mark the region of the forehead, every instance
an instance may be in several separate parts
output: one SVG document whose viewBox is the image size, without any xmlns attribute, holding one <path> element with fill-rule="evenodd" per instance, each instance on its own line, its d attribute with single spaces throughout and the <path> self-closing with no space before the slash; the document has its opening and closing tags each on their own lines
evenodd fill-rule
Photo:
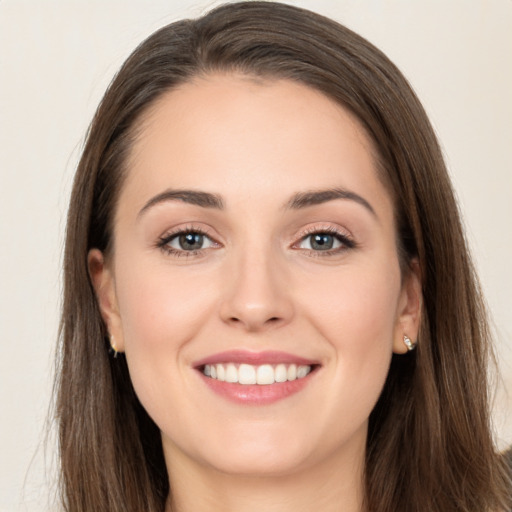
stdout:
<svg viewBox="0 0 512 512">
<path fill-rule="evenodd" d="M 275 197 L 304 189 L 340 187 L 364 191 L 389 203 L 390 199 L 377 175 L 375 153 L 371 142 L 355 116 L 323 94 L 302 84 L 286 80 L 262 80 L 240 75 L 224 75 L 198 78 L 166 93 L 153 104 L 139 123 L 136 139 L 127 162 L 128 177 L 125 187 L 143 198 L 169 187 L 198 188 L 221 194 L 232 192 L 239 196 Z"/>
</svg>

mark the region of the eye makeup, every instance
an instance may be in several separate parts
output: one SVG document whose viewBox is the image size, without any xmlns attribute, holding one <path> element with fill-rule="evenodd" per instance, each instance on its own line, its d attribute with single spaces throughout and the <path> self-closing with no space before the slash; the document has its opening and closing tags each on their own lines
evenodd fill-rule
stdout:
<svg viewBox="0 0 512 512">
<path fill-rule="evenodd" d="M 327 257 L 339 254 L 357 247 L 356 243 L 347 232 L 330 225 L 328 226 L 310 226 L 298 235 L 299 239 L 289 247 L 294 250 L 301 251 L 309 256 L 318 257 Z M 179 258 L 186 257 L 194 257 L 203 255 L 207 250 L 220 248 L 221 244 L 214 239 L 206 230 L 194 225 L 189 225 L 182 228 L 178 228 L 166 233 L 157 240 L 156 247 L 171 256 Z"/>
</svg>

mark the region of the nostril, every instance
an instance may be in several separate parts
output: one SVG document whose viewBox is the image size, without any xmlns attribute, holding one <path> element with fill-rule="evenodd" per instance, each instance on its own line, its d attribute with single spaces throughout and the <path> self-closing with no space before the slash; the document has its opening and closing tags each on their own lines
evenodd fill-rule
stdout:
<svg viewBox="0 0 512 512">
<path fill-rule="evenodd" d="M 237 325 L 241 324 L 245 325 L 250 329 L 257 329 L 258 326 L 263 327 L 264 325 L 269 326 L 277 324 L 283 319 L 277 316 L 271 317 L 264 320 L 260 320 L 255 322 L 254 319 L 249 319 L 245 320 L 242 318 L 233 316 L 228 318 L 228 322 L 233 325 Z"/>
</svg>

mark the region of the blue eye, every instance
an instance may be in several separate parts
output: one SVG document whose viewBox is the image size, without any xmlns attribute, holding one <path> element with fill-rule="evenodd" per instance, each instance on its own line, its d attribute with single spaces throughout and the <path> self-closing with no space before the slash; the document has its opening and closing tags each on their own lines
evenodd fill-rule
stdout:
<svg viewBox="0 0 512 512">
<path fill-rule="evenodd" d="M 303 237 L 297 245 L 296 247 L 318 253 L 323 252 L 327 254 L 335 253 L 347 249 L 354 248 L 356 244 L 349 238 L 347 236 L 337 232 L 321 231 L 316 231 L 318 232 L 311 233 Z"/>
<path fill-rule="evenodd" d="M 300 247 L 306 249 L 317 251 L 327 251 L 341 247 L 343 245 L 341 241 L 335 236 L 331 234 L 327 233 L 317 233 L 306 236 L 301 242 Z"/>
<path fill-rule="evenodd" d="M 215 246 L 216 244 L 205 234 L 199 231 L 194 230 L 192 231 L 183 231 L 166 236 L 161 239 L 158 245 L 167 251 L 173 253 L 185 253 L 187 252 L 192 253 Z"/>
</svg>

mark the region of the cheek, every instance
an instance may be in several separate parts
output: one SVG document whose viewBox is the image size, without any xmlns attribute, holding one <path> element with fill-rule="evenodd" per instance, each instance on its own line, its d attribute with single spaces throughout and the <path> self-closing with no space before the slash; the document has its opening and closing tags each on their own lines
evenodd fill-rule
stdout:
<svg viewBox="0 0 512 512">
<path fill-rule="evenodd" d="M 327 274 L 309 283 L 302 293 L 305 309 L 309 310 L 311 319 L 333 344 L 337 344 L 337 340 L 350 345 L 375 341 L 385 338 L 390 343 L 398 312 L 398 303 L 400 292 L 400 273 L 397 265 L 390 264 L 380 266 L 374 265 L 346 268 L 341 268 L 336 272 Z"/>
<path fill-rule="evenodd" d="M 188 381 L 184 376 L 185 369 L 182 363 L 184 348 L 201 328 L 201 319 L 197 312 L 206 309 L 207 296 L 198 292 L 195 279 L 181 279 L 168 269 L 146 262 L 139 263 L 132 260 L 125 266 L 121 261 L 116 267 L 116 274 L 118 285 L 117 293 L 124 343 L 125 353 L 131 380 L 136 394 L 144 408 L 159 427 L 172 426 L 171 431 L 178 437 L 186 435 L 186 431 L 179 433 L 182 428 L 179 417 L 193 414 L 193 403 L 183 398 L 190 395 L 191 391 L 187 389 Z"/>
<path fill-rule="evenodd" d="M 116 289 L 122 324 L 126 352 L 133 352 L 151 347 L 153 352 L 159 345 L 175 351 L 181 340 L 189 339 L 201 325 L 200 312 L 211 305 L 212 295 L 211 287 L 205 287 L 200 275 L 195 276 L 182 272 L 173 271 L 161 264 L 131 265 L 124 268 L 121 264 L 116 272 L 120 286 Z"/>
<path fill-rule="evenodd" d="M 139 398 L 150 413 L 158 409 L 153 402 L 160 396 L 163 390 L 172 393 L 184 384 L 182 362 L 184 349 L 204 326 L 204 315 L 211 310 L 213 302 L 212 295 L 213 286 L 206 287 L 200 284 L 204 280 L 199 276 L 187 275 L 183 272 L 173 271 L 164 264 L 155 264 L 145 261 L 137 262 L 133 258 L 128 262 L 120 258 L 116 268 L 116 280 L 119 285 L 116 289 L 125 351 L 132 382 Z M 172 407 L 167 413 L 172 414 Z"/>
<path fill-rule="evenodd" d="M 371 409 L 379 395 L 386 378 L 392 354 L 393 342 L 398 314 L 398 303 L 400 292 L 400 273 L 397 265 L 385 265 L 386 272 L 381 271 L 382 267 L 368 265 L 357 269 L 342 269 L 328 279 L 316 281 L 314 288 L 303 294 L 303 309 L 308 312 L 309 321 L 328 343 L 333 357 L 332 373 L 340 390 L 350 387 L 348 399 L 352 404 Z"/>
</svg>

